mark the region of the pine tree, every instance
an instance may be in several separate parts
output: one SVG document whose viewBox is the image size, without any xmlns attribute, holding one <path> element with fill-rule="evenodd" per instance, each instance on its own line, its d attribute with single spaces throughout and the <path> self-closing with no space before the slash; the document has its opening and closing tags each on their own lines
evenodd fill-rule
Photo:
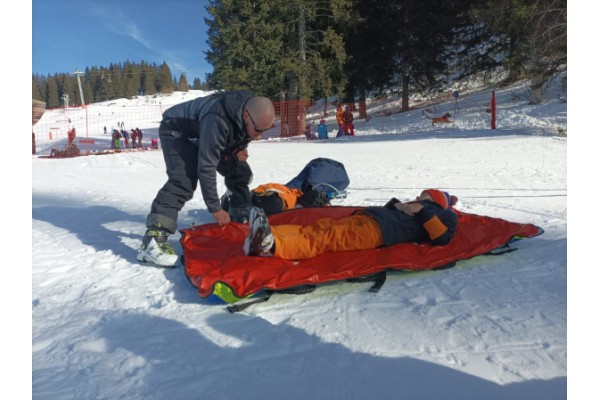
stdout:
<svg viewBox="0 0 600 400">
<path fill-rule="evenodd" d="M 288 72 L 286 78 L 288 83 L 287 98 L 308 99 L 315 96 L 326 97 L 335 93 L 339 94 L 346 80 L 343 71 L 346 55 L 343 42 L 343 31 L 350 17 L 351 2 L 344 0 L 316 1 L 291 0 L 286 3 L 285 14 L 289 16 L 287 25 L 287 53 L 283 60 Z"/>
<path fill-rule="evenodd" d="M 157 82 L 167 82 L 167 85 L 161 83 L 161 89 L 168 93 L 174 89 L 173 81 L 170 76 L 170 68 L 165 62 L 159 67 L 154 64 L 149 64 L 143 61 L 139 64 L 127 61 L 123 64 L 113 62 L 107 67 L 87 67 L 84 74 L 81 78 L 85 103 L 100 102 L 123 97 L 130 98 L 141 93 L 148 94 L 157 94 Z M 70 105 L 79 105 L 81 99 L 76 76 L 70 73 L 62 73 L 52 76 L 44 77 L 37 75 L 32 75 L 32 97 L 37 97 L 46 102 L 50 99 L 52 104 L 57 107 L 63 103 L 63 95 L 68 94 Z M 49 85 L 51 79 L 55 82 Z"/>
<path fill-rule="evenodd" d="M 40 100 L 44 101 L 44 97 L 42 96 L 41 87 L 41 77 L 38 77 L 40 76 L 34 74 L 32 78 L 32 99 Z"/>
<path fill-rule="evenodd" d="M 125 90 L 124 78 L 123 73 L 123 67 L 119 64 L 110 64 L 109 69 L 109 73 L 112 81 L 110 85 L 111 93 L 113 99 L 126 97 Z"/>
<path fill-rule="evenodd" d="M 133 63 L 127 61 L 124 66 L 124 71 L 123 71 L 125 82 L 125 95 L 128 97 L 132 97 L 137 95 L 139 90 L 141 86 L 140 72 L 140 68 Z"/>
<path fill-rule="evenodd" d="M 493 53 L 505 60 L 504 66 L 509 70 L 508 82 L 527 77 L 532 79 L 531 89 L 532 89 L 531 103 L 540 103 L 543 99 L 543 93 L 546 85 L 567 62 L 567 0 L 501 0 L 500 1 L 488 2 L 474 10 L 474 14 L 494 35 L 497 43 Z"/>
<path fill-rule="evenodd" d="M 68 99 L 68 105 L 72 106 L 77 105 L 81 105 L 81 102 L 78 89 L 78 86 L 75 75 L 65 74 L 57 74 L 55 76 L 57 84 L 57 95 L 59 99 L 62 106 L 66 106 L 66 99 Z"/>
<path fill-rule="evenodd" d="M 189 90 L 189 86 L 186 75 L 185 73 L 181 73 L 178 84 L 178 90 L 181 91 L 186 92 Z"/>
<path fill-rule="evenodd" d="M 102 66 L 100 69 L 100 77 L 98 82 L 96 98 L 100 101 L 108 101 L 112 93 L 110 93 L 109 85 L 112 83 L 112 79 L 107 68 Z"/>
<path fill-rule="evenodd" d="M 86 68 L 81 85 L 82 83 L 82 89 L 86 103 L 89 104 L 93 102 L 94 95 L 90 79 L 90 76 L 91 72 L 89 68 Z"/>
<path fill-rule="evenodd" d="M 206 18 L 210 49 L 207 53 L 207 59 L 213 66 L 213 72 L 207 76 L 210 87 L 222 89 L 248 89 L 255 93 L 282 100 L 307 100 L 317 96 L 327 96 L 339 92 L 345 79 L 343 72 L 345 55 L 340 27 L 344 15 L 344 6 L 349 7 L 350 0 L 293 0 L 272 2 L 262 1 L 250 2 L 242 0 L 211 0 L 207 9 L 212 18 Z M 305 111 L 288 109 L 295 115 L 286 115 L 283 120 L 303 121 Z M 303 131 L 302 122 L 298 126 L 290 127 L 291 134 L 298 134 Z"/>
<path fill-rule="evenodd" d="M 151 65 L 145 62 L 141 62 L 141 77 L 140 75 L 141 82 L 141 86 L 143 94 L 148 95 L 152 95 L 157 93 L 157 87 L 155 82 L 156 80 L 156 65 L 154 64 Z"/>
<path fill-rule="evenodd" d="M 163 62 L 157 72 L 156 79 L 155 84 L 156 82 L 156 88 L 158 92 L 167 94 L 168 93 L 172 93 L 174 89 L 174 85 L 172 81 L 172 75 L 169 67 L 167 63 Z"/>
<path fill-rule="evenodd" d="M 400 83 L 402 87 L 403 110 L 408 109 L 409 90 L 422 90 L 433 89 L 443 81 L 443 77 L 449 66 L 447 50 L 454 36 L 453 31 L 457 25 L 456 14 L 451 2 L 440 0 L 433 0 L 426 2 L 415 0 L 391 0 L 384 2 L 373 0 L 356 0 L 355 5 L 355 23 L 347 33 L 347 44 L 351 62 L 347 64 L 350 82 L 349 91 L 358 89 L 360 93 L 367 89 L 380 89 Z"/>
<path fill-rule="evenodd" d="M 250 2 L 242 0 L 210 0 L 206 10 L 212 18 L 205 19 L 208 27 L 208 42 L 211 48 L 206 54 L 206 58 L 213 66 L 213 72 L 208 75 L 208 81 L 211 87 L 229 90 L 240 89 L 246 89 L 258 94 L 270 96 L 280 91 L 283 73 L 279 67 L 279 61 L 283 51 L 283 44 L 281 39 L 284 32 L 280 19 L 276 18 L 278 11 L 278 2 L 268 2 L 264 1 Z"/>
<path fill-rule="evenodd" d="M 61 105 L 59 97 L 57 78 L 53 76 L 54 77 L 48 77 L 48 82 L 46 98 L 47 108 L 57 108 Z"/>
</svg>

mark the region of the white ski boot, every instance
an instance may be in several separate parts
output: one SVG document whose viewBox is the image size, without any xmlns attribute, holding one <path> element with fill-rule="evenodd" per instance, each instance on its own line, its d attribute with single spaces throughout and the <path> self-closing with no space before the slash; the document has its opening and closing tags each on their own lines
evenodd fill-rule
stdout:
<svg viewBox="0 0 600 400">
<path fill-rule="evenodd" d="M 179 258 L 172 247 L 167 241 L 169 233 L 159 228 L 153 228 L 148 228 L 144 236 L 142 246 L 138 252 L 137 259 L 140 261 L 149 262 L 161 267 L 165 267 L 170 268 L 175 267 L 178 263 Z"/>
</svg>

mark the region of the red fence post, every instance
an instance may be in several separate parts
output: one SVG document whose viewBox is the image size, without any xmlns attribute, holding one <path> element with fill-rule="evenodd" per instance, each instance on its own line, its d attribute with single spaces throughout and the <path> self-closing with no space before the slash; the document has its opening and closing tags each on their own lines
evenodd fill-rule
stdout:
<svg viewBox="0 0 600 400">
<path fill-rule="evenodd" d="M 366 100 L 364 99 L 360 99 L 359 102 L 359 114 L 358 119 L 367 119 L 367 113 L 366 104 Z"/>
<path fill-rule="evenodd" d="M 495 91 L 492 91 L 491 108 L 491 129 L 496 129 L 496 106 Z"/>
</svg>

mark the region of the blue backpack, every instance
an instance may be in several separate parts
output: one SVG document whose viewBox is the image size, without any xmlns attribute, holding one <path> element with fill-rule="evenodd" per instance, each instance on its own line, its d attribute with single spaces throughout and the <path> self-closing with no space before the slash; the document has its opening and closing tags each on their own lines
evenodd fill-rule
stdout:
<svg viewBox="0 0 600 400">
<path fill-rule="evenodd" d="M 318 158 L 310 161 L 298 175 L 285 185 L 293 189 L 298 189 L 303 192 L 316 191 L 324 193 L 330 198 L 345 198 L 346 194 L 345 190 L 348 186 L 350 181 L 344 166 L 341 162 L 326 158 Z"/>
</svg>

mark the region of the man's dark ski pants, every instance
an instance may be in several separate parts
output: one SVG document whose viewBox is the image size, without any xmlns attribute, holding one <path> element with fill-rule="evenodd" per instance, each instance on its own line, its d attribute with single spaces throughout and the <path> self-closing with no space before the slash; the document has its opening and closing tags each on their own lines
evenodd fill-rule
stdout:
<svg viewBox="0 0 600 400">
<path fill-rule="evenodd" d="M 158 193 L 151 206 L 151 213 L 147 216 L 146 227 L 159 226 L 171 233 L 175 233 L 177 229 L 177 222 L 178 214 L 184 206 L 187 201 L 191 200 L 198 184 L 198 147 L 179 132 L 160 128 L 159 136 L 167 170 L 168 180 Z M 225 177 L 225 185 L 232 193 L 230 200 L 230 207 L 241 207 L 251 204 L 251 197 L 248 185 L 252 179 L 252 172 L 247 162 L 238 160 L 236 155 L 231 154 L 221 158 L 216 170 Z"/>
</svg>

